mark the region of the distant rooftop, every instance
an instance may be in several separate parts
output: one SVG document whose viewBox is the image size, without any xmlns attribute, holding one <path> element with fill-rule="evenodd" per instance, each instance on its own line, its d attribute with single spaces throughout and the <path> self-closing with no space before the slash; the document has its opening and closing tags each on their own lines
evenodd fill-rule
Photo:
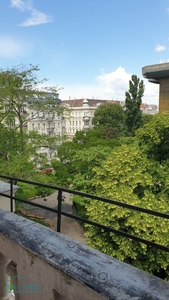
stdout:
<svg viewBox="0 0 169 300">
<path fill-rule="evenodd" d="M 83 103 L 88 104 L 89 107 L 98 107 L 96 106 L 100 103 L 105 104 L 109 104 L 109 103 L 122 105 L 123 101 L 115 100 L 107 100 L 91 99 L 85 98 L 84 100 L 83 98 L 81 99 L 65 100 L 61 100 L 62 104 L 67 104 L 71 107 L 81 107 L 85 104 Z"/>
<path fill-rule="evenodd" d="M 36 94 L 33 96 L 29 98 L 29 103 L 33 103 L 38 101 L 43 102 L 50 101 L 50 100 L 55 102 L 59 104 L 62 101 L 59 98 L 59 94 L 57 93 L 48 93 L 50 92 L 46 93 L 44 91 L 44 94 L 42 95 L 36 95 Z"/>
</svg>

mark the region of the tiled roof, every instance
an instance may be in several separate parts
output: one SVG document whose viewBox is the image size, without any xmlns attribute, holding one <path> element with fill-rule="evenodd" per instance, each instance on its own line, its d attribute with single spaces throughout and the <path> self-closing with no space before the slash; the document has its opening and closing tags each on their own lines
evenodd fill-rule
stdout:
<svg viewBox="0 0 169 300">
<path fill-rule="evenodd" d="M 72 100 L 62 100 L 61 103 L 64 104 L 69 104 L 71 108 L 72 107 L 82 107 L 83 105 L 83 101 L 86 100 L 88 100 L 84 103 L 88 102 L 89 107 L 96 107 L 98 103 L 109 104 L 107 103 L 117 104 L 121 105 L 122 103 L 122 101 L 116 100 L 107 100 L 91 99 L 76 99 Z"/>
</svg>

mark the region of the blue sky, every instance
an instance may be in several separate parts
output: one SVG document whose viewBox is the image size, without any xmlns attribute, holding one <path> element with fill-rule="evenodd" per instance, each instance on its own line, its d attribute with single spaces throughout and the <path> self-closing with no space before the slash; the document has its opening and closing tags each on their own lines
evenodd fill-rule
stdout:
<svg viewBox="0 0 169 300">
<path fill-rule="evenodd" d="M 142 79 L 142 67 L 152 64 L 169 61 L 169 0 L 71 0 L 0 0 L 0 68 L 7 68 L 15 66 L 21 63 L 27 64 L 31 63 L 40 67 L 39 78 L 41 79 L 45 77 L 49 79 L 48 84 L 65 88 L 59 92 L 61 100 L 86 97 L 89 98 L 125 100 L 125 91 L 128 90 L 128 84 L 132 74 L 135 74 Z M 145 94 L 143 98 L 144 103 L 158 104 L 158 85 L 149 83 L 144 78 L 145 88 Z"/>
</svg>

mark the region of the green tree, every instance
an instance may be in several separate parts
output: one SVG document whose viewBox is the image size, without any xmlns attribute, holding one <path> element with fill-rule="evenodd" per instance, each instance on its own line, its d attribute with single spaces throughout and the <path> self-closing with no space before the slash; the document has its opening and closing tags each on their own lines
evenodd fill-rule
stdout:
<svg viewBox="0 0 169 300">
<path fill-rule="evenodd" d="M 45 87 L 39 88 L 39 86 L 45 83 L 47 79 L 39 80 L 36 75 L 39 70 L 38 66 L 28 65 L 21 65 L 8 69 L 0 69 L 0 118 L 1 124 L 0 131 L 1 135 L 0 148 L 0 157 L 1 167 L 0 165 L 1 172 L 7 175 L 12 175 L 17 177 L 32 176 L 40 162 L 43 167 L 47 162 L 47 157 L 39 152 L 42 148 L 49 148 L 55 151 L 59 139 L 45 134 L 41 135 L 36 131 L 27 132 L 27 123 L 33 119 L 40 118 L 38 114 L 43 115 L 42 120 L 45 115 L 53 115 L 55 113 L 62 115 L 66 109 L 59 104 L 58 97 L 58 87 Z M 33 113 L 29 114 L 27 109 L 33 109 Z"/>
<path fill-rule="evenodd" d="M 0 124 L 0 137 L 1 135 L 0 144 L 0 173 L 6 175 L 25 178 L 25 176 L 28 180 L 33 173 L 34 169 L 34 164 L 31 162 L 30 157 L 31 153 L 29 153 L 29 151 L 22 153 L 20 153 L 20 142 L 19 133 L 15 129 L 9 128 L 5 126 L 2 124 Z M 27 144 L 30 145 L 29 150 L 31 146 L 31 145 Z"/>
<path fill-rule="evenodd" d="M 149 123 L 150 122 L 151 122 L 155 115 L 147 114 L 142 113 L 142 120 L 143 126 Z"/>
<path fill-rule="evenodd" d="M 169 176 L 167 173 L 167 168 L 159 167 L 158 163 L 149 160 L 143 152 L 136 145 L 124 145 L 121 147 L 115 148 L 105 160 L 100 167 L 94 168 L 95 176 L 92 182 L 97 195 L 149 209 L 156 210 L 167 213 L 169 212 L 168 203 L 168 191 Z M 139 268 L 164 278 L 169 278 L 169 254 L 128 239 L 91 226 L 87 226 L 88 244 L 97 249 Z M 92 201 L 86 206 L 89 219 L 114 228 L 155 242 L 167 246 L 169 245 L 168 230 L 168 220 L 161 219 L 153 216 L 123 208 L 110 204 L 94 201 Z M 156 190 L 157 182 L 158 177 L 158 185 L 161 189 Z"/>
<path fill-rule="evenodd" d="M 91 184 L 91 180 L 95 177 L 95 174 L 94 167 L 99 166 L 100 166 L 103 161 L 107 157 L 111 150 L 111 148 L 107 146 L 107 147 L 101 145 L 99 146 L 91 147 L 77 150 L 75 155 L 73 156 L 72 161 L 72 166 L 74 170 L 74 175 L 72 178 L 72 189 L 91 194 L 95 194 L 95 187 Z M 87 198 L 78 196 L 73 196 L 72 200 L 76 209 L 77 213 L 82 217 L 87 218 L 86 209 L 86 207 L 90 201 Z"/>
<path fill-rule="evenodd" d="M 136 75 L 132 75 L 131 78 L 131 80 L 129 82 L 129 91 L 126 91 L 125 96 L 125 121 L 127 133 L 129 135 L 134 135 L 135 130 L 142 126 L 142 114 L 140 108 L 142 102 L 142 98 L 144 93 L 144 85 L 143 80 L 140 80 Z"/>
<path fill-rule="evenodd" d="M 86 148 L 98 146 L 109 146 L 113 148 L 115 146 L 119 145 L 119 142 L 117 138 L 115 140 L 115 133 L 116 129 L 114 128 L 101 126 L 97 126 L 93 129 L 91 129 L 86 132 L 84 131 L 77 131 L 74 138 L 73 137 L 73 142 L 76 144 L 79 149 L 84 149 L 84 147 Z"/>
<path fill-rule="evenodd" d="M 122 134 L 124 130 L 124 112 L 123 108 L 119 105 L 118 104 L 114 104 L 108 103 L 110 104 L 101 104 L 96 110 L 94 114 L 94 116 L 92 120 L 93 125 L 100 127 L 104 130 L 105 128 L 105 131 L 109 130 L 109 133 L 111 130 L 111 137 L 116 138 Z"/>
<path fill-rule="evenodd" d="M 0 137 L 1 135 L 0 144 L 0 161 L 7 161 L 12 158 L 10 157 L 15 157 L 17 154 L 20 146 L 19 143 L 19 137 L 18 132 L 17 132 L 13 129 L 6 127 L 1 123 L 0 126 Z"/>
<path fill-rule="evenodd" d="M 136 135 L 136 137 L 139 143 L 139 145 L 147 154 L 149 158 L 152 158 L 156 160 L 161 163 L 165 160 L 169 158 L 169 113 L 163 114 L 159 113 L 152 118 L 151 122 L 150 122 L 143 127 L 137 130 Z"/>
<path fill-rule="evenodd" d="M 120 145 L 122 143 L 117 139 L 106 139 L 102 137 L 102 132 L 96 128 L 88 131 L 77 131 L 72 141 L 64 141 L 61 145 L 57 146 L 57 154 L 56 159 L 52 159 L 52 165 L 55 171 L 55 176 L 57 184 L 63 186 L 67 186 L 71 185 L 74 189 L 82 190 L 84 191 L 83 187 L 85 182 L 85 191 L 87 192 L 87 179 L 84 183 L 81 177 L 81 185 L 78 181 L 78 177 L 82 176 L 91 178 L 94 174 L 93 172 L 91 176 L 91 169 L 98 163 L 98 159 L 102 159 L 107 153 L 107 149 L 111 150 L 111 149 Z M 90 179 L 89 181 L 88 181 L 90 186 Z"/>
<path fill-rule="evenodd" d="M 44 83 L 47 79 L 38 80 L 36 73 L 40 69 L 36 66 L 29 65 L 29 66 L 22 65 L 5 70 L 1 69 L 0 72 L 0 120 L 7 126 L 17 128 L 19 133 L 20 139 L 20 152 L 24 152 L 24 148 L 27 143 L 25 139 L 24 131 L 28 121 L 37 117 L 38 113 L 41 111 L 48 113 L 52 111 L 57 111 L 61 114 L 61 106 L 59 106 L 55 98 L 58 92 L 57 87 L 45 87 L 40 90 L 39 85 Z M 26 107 L 30 106 L 34 108 L 34 112 L 33 116 L 28 115 Z"/>
</svg>

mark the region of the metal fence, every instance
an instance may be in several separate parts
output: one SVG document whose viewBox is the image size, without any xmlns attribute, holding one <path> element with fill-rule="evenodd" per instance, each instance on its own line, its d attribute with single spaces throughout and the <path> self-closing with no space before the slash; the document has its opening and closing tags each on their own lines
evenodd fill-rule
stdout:
<svg viewBox="0 0 169 300">
<path fill-rule="evenodd" d="M 126 232 L 121 231 L 111 227 L 106 226 L 78 216 L 71 214 L 62 211 L 62 205 L 63 191 L 71 195 L 78 195 L 89 199 L 95 201 L 100 201 L 106 203 L 112 204 L 117 206 L 144 213 L 158 217 L 164 218 L 165 219 L 169 219 L 169 214 L 159 212 L 128 204 L 114 200 L 85 193 L 55 186 L 26 180 L 7 176 L 1 175 L 0 174 L 0 178 L 2 178 L 6 181 L 10 183 L 10 195 L 6 195 L 5 193 L 0 193 L 0 195 L 9 198 L 10 202 L 11 212 L 13 212 L 13 200 L 16 200 L 22 202 L 53 212 L 57 214 L 57 231 L 60 232 L 61 228 L 61 220 L 62 216 L 68 217 L 84 223 L 90 225 L 95 226 L 107 232 L 112 232 L 116 234 L 127 238 L 132 240 L 146 244 L 146 245 L 160 249 L 166 252 L 169 252 L 169 247 L 164 246 L 142 238 L 137 236 L 132 235 Z M 40 187 L 53 189 L 54 191 L 58 191 L 57 200 L 58 205 L 57 209 L 53 209 L 46 206 L 42 205 L 26 200 L 21 199 L 17 197 L 13 196 L 13 185 L 17 182 L 21 182 Z"/>
</svg>

